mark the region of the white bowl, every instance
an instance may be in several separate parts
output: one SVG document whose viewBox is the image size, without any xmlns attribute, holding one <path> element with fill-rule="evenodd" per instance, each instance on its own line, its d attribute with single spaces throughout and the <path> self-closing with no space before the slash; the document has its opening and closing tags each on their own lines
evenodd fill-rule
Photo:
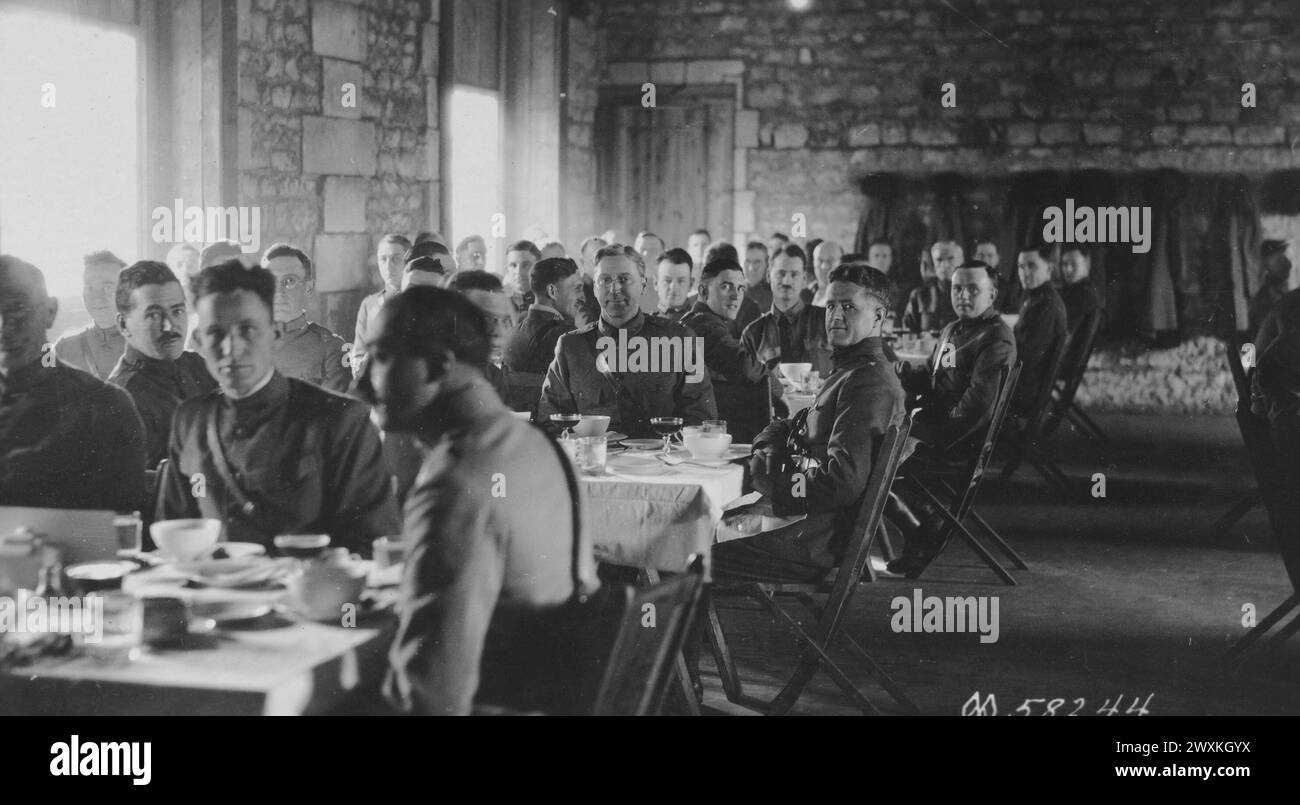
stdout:
<svg viewBox="0 0 1300 805">
<path fill-rule="evenodd" d="M 685 439 L 685 446 L 694 459 L 713 460 L 721 459 L 727 452 L 732 440 L 732 435 L 723 433 L 700 433 L 688 435 Z"/>
<path fill-rule="evenodd" d="M 221 520 L 211 519 L 179 519 L 160 521 L 150 524 L 150 534 L 162 556 L 183 561 L 191 561 L 206 555 L 217 542 L 222 530 Z"/>
<path fill-rule="evenodd" d="M 573 429 L 575 436 L 582 437 L 589 437 L 602 435 L 607 431 L 610 421 L 610 416 L 602 415 L 583 415 L 581 420 Z"/>
<path fill-rule="evenodd" d="M 803 385 L 812 369 L 812 363 L 779 363 L 779 369 L 782 375 L 791 383 L 798 385 Z"/>
</svg>

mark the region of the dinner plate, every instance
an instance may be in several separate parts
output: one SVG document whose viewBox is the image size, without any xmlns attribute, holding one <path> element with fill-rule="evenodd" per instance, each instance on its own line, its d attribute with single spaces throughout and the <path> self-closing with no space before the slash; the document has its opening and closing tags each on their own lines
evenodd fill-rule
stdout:
<svg viewBox="0 0 1300 805">
<path fill-rule="evenodd" d="M 624 442 L 628 438 L 626 434 L 619 432 L 607 432 L 605 435 L 608 443 Z"/>
<path fill-rule="evenodd" d="M 662 439 L 623 439 L 623 445 L 633 450 L 643 450 L 662 449 L 663 445 Z"/>
<path fill-rule="evenodd" d="M 652 462 L 629 463 L 608 467 L 611 472 L 618 474 L 636 476 L 652 476 L 663 475 L 670 470 L 669 466 L 656 460 Z"/>
<path fill-rule="evenodd" d="M 258 600 L 206 600 L 190 602 L 192 617 L 196 620 L 209 619 L 218 624 L 246 621 L 261 617 L 269 613 L 273 608 L 273 602 Z"/>
<path fill-rule="evenodd" d="M 295 570 L 296 564 L 293 560 L 273 559 L 257 556 L 248 556 L 236 558 L 203 560 L 195 562 L 176 563 L 175 569 L 191 581 L 210 587 L 237 589 L 241 588 L 262 589 L 278 585 Z"/>
</svg>

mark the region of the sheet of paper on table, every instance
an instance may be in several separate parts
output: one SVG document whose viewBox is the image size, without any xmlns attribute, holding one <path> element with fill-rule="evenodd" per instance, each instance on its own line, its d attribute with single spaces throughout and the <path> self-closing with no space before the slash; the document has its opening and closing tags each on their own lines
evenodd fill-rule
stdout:
<svg viewBox="0 0 1300 805">
<path fill-rule="evenodd" d="M 733 540 L 753 537 L 762 533 L 774 531 L 805 519 L 806 515 L 797 515 L 789 517 L 778 517 L 773 514 L 770 500 L 765 498 L 756 492 L 752 492 L 730 503 L 715 531 L 715 543 L 721 543 Z"/>
</svg>

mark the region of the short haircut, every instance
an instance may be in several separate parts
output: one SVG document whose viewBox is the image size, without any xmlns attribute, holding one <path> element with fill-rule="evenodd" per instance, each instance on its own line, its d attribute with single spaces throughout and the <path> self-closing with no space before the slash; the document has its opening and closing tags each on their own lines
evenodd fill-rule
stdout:
<svg viewBox="0 0 1300 805">
<path fill-rule="evenodd" d="M 48 297 L 46 284 L 43 272 L 32 264 L 12 255 L 0 254 L 0 280 L 8 280 L 9 284 L 29 286 L 35 293 L 37 298 L 44 299 Z"/>
<path fill-rule="evenodd" d="M 525 251 L 531 253 L 537 259 L 541 259 L 541 252 L 537 245 L 530 241 L 526 240 L 521 240 L 509 245 L 506 250 L 507 253 L 515 251 Z"/>
<path fill-rule="evenodd" d="M 697 235 L 703 235 L 707 240 L 712 241 L 712 237 L 710 233 L 707 229 L 701 228 L 691 232 L 688 238 Z"/>
<path fill-rule="evenodd" d="M 840 259 L 839 264 L 859 263 L 870 264 L 866 255 L 854 252 L 855 253 L 844 253 Z"/>
<path fill-rule="evenodd" d="M 968 260 L 959 265 L 956 270 L 983 270 L 990 280 L 995 290 L 998 286 L 1000 277 L 998 271 L 984 261 L 974 260 Z"/>
<path fill-rule="evenodd" d="M 242 260 L 243 251 L 238 243 L 228 240 L 217 241 L 206 246 L 200 253 L 200 267 L 204 268 L 234 259 Z"/>
<path fill-rule="evenodd" d="M 485 315 L 459 292 L 430 286 L 413 286 L 386 302 L 384 308 L 389 315 L 387 329 L 377 335 L 386 348 L 404 354 L 427 359 L 431 376 L 440 376 L 442 359 L 449 352 L 460 362 L 482 368 L 487 364 L 490 353 L 490 342 Z M 472 274 L 481 272 L 469 271 L 456 275 Z"/>
<path fill-rule="evenodd" d="M 661 247 L 665 246 L 666 244 L 663 238 L 652 232 L 648 231 L 639 232 L 634 240 L 648 238 L 654 238 L 659 242 Z"/>
<path fill-rule="evenodd" d="M 407 243 L 408 248 L 413 245 L 429 242 L 437 242 L 441 243 L 445 246 L 446 242 L 444 237 L 440 233 L 427 231 L 423 231 L 418 233 L 413 243 Z"/>
<path fill-rule="evenodd" d="M 94 264 L 111 263 L 119 268 L 124 268 L 127 264 L 109 250 L 101 250 L 85 254 L 83 261 L 84 268 Z"/>
<path fill-rule="evenodd" d="M 940 246 L 950 245 L 963 252 L 965 251 L 961 244 L 955 240 L 951 239 L 940 239 L 933 242 L 928 250 L 928 251 L 932 256 L 935 249 Z"/>
<path fill-rule="evenodd" d="M 264 267 L 270 260 L 282 257 L 293 257 L 297 259 L 305 271 L 305 279 L 314 280 L 314 269 L 311 259 L 301 250 L 287 243 L 279 242 L 274 244 L 265 251 L 261 260 Z"/>
<path fill-rule="evenodd" d="M 683 264 L 692 270 L 694 269 L 694 262 L 689 253 L 683 248 L 677 247 L 666 251 L 661 256 L 658 262 L 661 263 L 667 261 L 677 264 Z"/>
<path fill-rule="evenodd" d="M 973 241 L 972 246 L 972 252 L 981 245 L 986 244 L 993 246 L 996 251 L 998 248 L 996 240 L 992 237 L 982 237 Z"/>
<path fill-rule="evenodd" d="M 1093 247 L 1087 244 L 1071 243 L 1062 244 L 1061 251 L 1062 256 L 1070 252 L 1078 252 L 1087 260 L 1091 262 L 1093 258 Z"/>
<path fill-rule="evenodd" d="M 741 258 L 734 246 L 728 242 L 720 241 L 710 245 L 704 256 L 704 263 L 706 265 L 715 260 L 727 259 L 739 263 Z"/>
<path fill-rule="evenodd" d="M 575 261 L 569 258 L 547 258 L 533 265 L 529 273 L 529 286 L 536 296 L 546 295 L 548 285 L 557 284 L 578 272 L 578 267 Z"/>
<path fill-rule="evenodd" d="M 762 252 L 765 259 L 768 257 L 769 251 L 767 245 L 760 241 L 749 241 L 746 245 L 746 252 L 753 250 L 758 250 Z"/>
<path fill-rule="evenodd" d="M 399 245 L 404 249 L 411 249 L 412 243 L 406 236 L 396 233 L 388 233 L 381 237 L 376 247 L 386 244 L 395 244 Z"/>
<path fill-rule="evenodd" d="M 773 259 L 779 256 L 784 256 L 800 260 L 804 267 L 807 267 L 809 261 L 803 250 L 795 244 L 790 244 L 773 253 Z"/>
<path fill-rule="evenodd" d="M 1045 261 L 1050 262 L 1053 254 L 1054 246 L 1053 244 L 1039 242 L 1035 243 L 1025 244 L 1020 248 L 1018 253 L 1035 252 Z"/>
<path fill-rule="evenodd" d="M 626 257 L 634 263 L 642 277 L 646 276 L 643 256 L 631 246 L 617 243 L 611 243 L 597 251 L 593 259 L 593 268 L 603 259 L 609 257 Z"/>
<path fill-rule="evenodd" d="M 861 287 L 882 306 L 888 307 L 890 298 L 890 282 L 887 276 L 878 269 L 861 262 L 842 263 L 832 269 L 828 277 L 828 284 L 839 282 L 847 282 Z"/>
<path fill-rule="evenodd" d="M 585 254 L 589 247 L 598 242 L 603 245 L 607 245 L 607 242 L 601 237 L 596 235 L 592 235 L 585 238 L 581 242 L 579 252 L 581 254 Z"/>
<path fill-rule="evenodd" d="M 872 247 L 881 246 L 886 247 L 893 251 L 892 243 L 888 240 L 883 238 L 878 238 L 871 241 L 868 245 L 868 250 Z"/>
<path fill-rule="evenodd" d="M 786 235 L 780 232 L 774 232 L 771 236 L 770 235 L 771 239 L 780 240 L 786 243 L 790 243 L 790 238 Z"/>
<path fill-rule="evenodd" d="M 486 241 L 481 235 L 470 235 L 460 241 L 456 248 L 456 254 L 460 254 L 469 248 L 470 244 L 476 241 L 481 242 L 486 246 Z"/>
<path fill-rule="evenodd" d="M 194 278 L 195 302 L 203 297 L 214 294 L 230 293 L 240 290 L 250 291 L 262 300 L 273 319 L 274 301 L 277 282 L 272 272 L 260 266 L 246 266 L 236 260 L 231 260 L 215 266 L 206 267 Z M 122 289 L 119 285 L 119 298 Z"/>
<path fill-rule="evenodd" d="M 716 277 L 721 273 L 727 271 L 739 271 L 743 273 L 742 266 L 736 261 L 726 258 L 718 258 L 706 263 L 701 273 L 701 283 L 706 282 Z"/>
<path fill-rule="evenodd" d="M 132 311 L 132 292 L 138 288 L 150 285 L 163 285 L 181 282 L 165 263 L 154 261 L 139 261 L 124 269 L 119 274 L 115 300 L 117 311 L 125 315 Z"/>
<path fill-rule="evenodd" d="M 458 271 L 453 277 L 449 286 L 452 290 L 463 293 L 472 290 L 477 290 L 489 292 L 504 292 L 504 287 L 501 278 L 497 275 L 484 270 Z"/>
<path fill-rule="evenodd" d="M 439 241 L 428 240 L 413 245 L 408 249 L 403 258 L 404 262 L 408 263 L 423 257 L 436 257 L 444 255 L 450 256 L 450 251 L 446 244 Z"/>
</svg>

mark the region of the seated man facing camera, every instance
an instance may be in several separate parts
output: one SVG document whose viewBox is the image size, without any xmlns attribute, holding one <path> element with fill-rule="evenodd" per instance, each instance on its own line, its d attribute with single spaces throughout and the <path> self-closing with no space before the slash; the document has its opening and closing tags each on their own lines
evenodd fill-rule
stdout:
<svg viewBox="0 0 1300 805">
<path fill-rule="evenodd" d="M 713 574 L 716 579 L 816 581 L 840 561 L 885 430 L 902 421 L 904 394 L 896 374 L 884 354 L 881 333 L 889 302 L 889 280 L 878 270 L 858 263 L 835 267 L 828 276 L 826 328 L 832 350 L 832 372 L 797 430 L 789 420 L 776 420 L 755 439 L 751 465 L 754 487 L 766 496 L 776 517 L 807 513 L 807 518 L 770 532 L 717 544 L 713 550 Z M 769 462 L 782 466 L 796 450 L 817 461 L 820 466 L 803 470 L 769 471 Z M 754 512 L 733 514 L 734 518 L 754 518 Z M 731 517 L 725 527 L 740 527 Z"/>
<path fill-rule="evenodd" d="M 398 521 L 388 470 L 383 460 L 379 438 L 364 403 L 282 375 L 274 366 L 274 347 L 283 335 L 273 320 L 275 278 L 269 270 L 232 261 L 202 270 L 195 283 L 201 355 L 221 389 L 182 402 L 173 419 L 168 454 L 170 460 L 159 505 L 159 519 L 204 517 L 224 520 L 229 538 L 271 545 L 273 536 L 284 534 L 327 533 L 340 546 L 365 553 L 374 538 L 393 533 Z"/>
<path fill-rule="evenodd" d="M 529 628 L 529 616 L 559 607 L 576 594 L 598 588 L 590 541 L 572 520 L 581 507 L 571 496 L 580 490 L 564 457 L 540 430 L 513 417 L 482 373 L 491 346 L 484 315 L 459 293 L 414 287 L 384 305 L 376 321 L 375 339 L 366 346 L 371 360 L 359 385 L 385 431 L 414 434 L 421 446 L 424 464 L 406 502 L 403 538 L 409 550 L 402 582 L 402 607 L 385 694 L 404 712 L 441 715 L 468 714 L 474 701 L 561 713 L 576 681 L 557 670 L 568 660 L 556 646 L 543 644 Z"/>
</svg>

